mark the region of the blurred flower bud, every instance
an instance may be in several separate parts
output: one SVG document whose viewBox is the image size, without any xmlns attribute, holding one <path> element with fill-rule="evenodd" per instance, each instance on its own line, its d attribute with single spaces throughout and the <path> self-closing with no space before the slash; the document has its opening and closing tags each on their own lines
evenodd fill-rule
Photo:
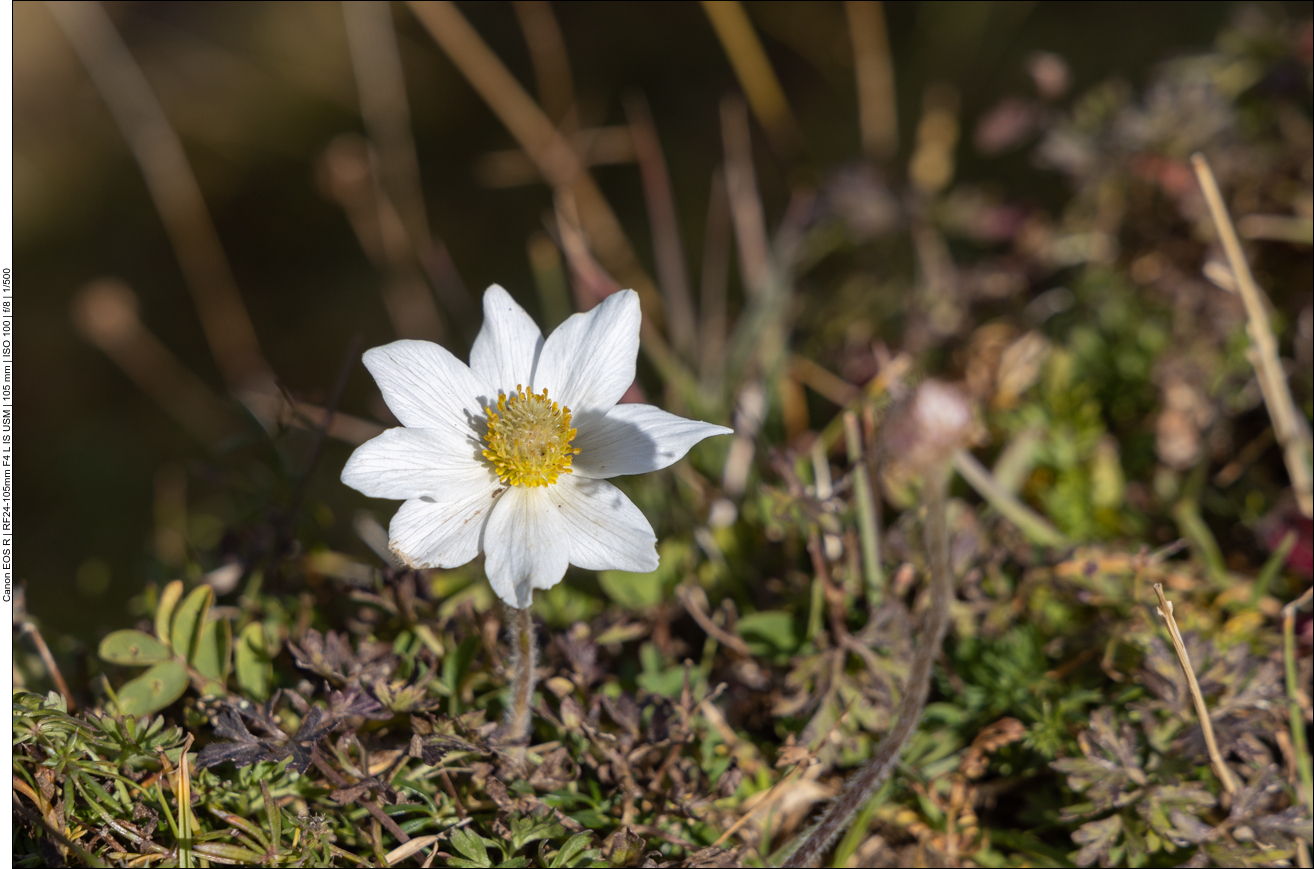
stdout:
<svg viewBox="0 0 1314 869">
<path fill-rule="evenodd" d="M 1046 100 L 1055 100 L 1066 94 L 1071 85 L 1071 72 L 1067 62 L 1060 56 L 1051 52 L 1038 51 L 1031 54 L 1027 60 L 1027 70 L 1031 77 L 1039 94 Z"/>
<path fill-rule="evenodd" d="M 937 380 L 928 380 L 920 385 L 910 400 L 895 415 L 886 428 L 885 446 L 888 457 L 918 473 L 925 473 L 946 465 L 956 450 L 971 444 L 977 436 L 978 426 L 969 398 L 959 388 Z"/>
</svg>

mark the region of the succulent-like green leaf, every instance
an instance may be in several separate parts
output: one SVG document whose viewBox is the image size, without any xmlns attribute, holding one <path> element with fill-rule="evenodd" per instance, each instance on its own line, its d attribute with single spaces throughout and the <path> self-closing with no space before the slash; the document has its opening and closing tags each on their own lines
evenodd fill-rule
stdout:
<svg viewBox="0 0 1314 869">
<path fill-rule="evenodd" d="M 178 579 L 167 584 L 161 593 L 155 616 L 155 632 L 160 641 L 167 645 L 171 643 L 171 628 L 176 607 L 183 594 L 183 583 Z"/>
<path fill-rule="evenodd" d="M 207 621 L 202 629 L 193 660 L 193 665 L 197 671 L 209 680 L 201 689 L 203 694 L 219 694 L 224 692 L 227 678 L 231 668 L 232 641 L 231 632 L 231 625 L 227 619 L 221 618 Z"/>
<path fill-rule="evenodd" d="M 272 669 L 268 649 L 268 643 L 263 624 L 259 622 L 252 622 L 243 629 L 236 645 L 236 670 L 238 683 L 244 693 L 255 699 L 262 700 L 268 698 L 272 677 Z"/>
<path fill-rule="evenodd" d="M 125 684 L 116 695 L 121 714 L 135 717 L 152 714 L 168 706 L 180 697 L 187 688 L 189 680 L 186 668 L 178 660 L 169 660 L 152 667 L 142 675 Z"/>
<path fill-rule="evenodd" d="M 135 630 L 119 630 L 110 634 L 103 639 L 99 647 L 99 654 L 102 659 L 110 663 L 125 665 L 138 665 L 145 666 L 169 660 L 172 656 L 167 646 L 144 632 Z"/>
<path fill-rule="evenodd" d="M 190 593 L 177 608 L 170 634 L 173 648 L 178 655 L 184 657 L 190 664 L 195 662 L 196 646 L 205 625 L 213 598 L 213 588 L 203 585 Z"/>
</svg>

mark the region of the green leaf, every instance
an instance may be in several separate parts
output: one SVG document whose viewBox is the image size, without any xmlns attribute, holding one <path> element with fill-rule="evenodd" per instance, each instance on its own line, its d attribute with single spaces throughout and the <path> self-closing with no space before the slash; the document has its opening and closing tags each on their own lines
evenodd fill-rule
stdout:
<svg viewBox="0 0 1314 869">
<path fill-rule="evenodd" d="M 262 622 L 253 622 L 244 628 L 239 638 L 236 648 L 236 668 L 238 684 L 244 693 L 253 698 L 263 701 L 269 696 L 272 678 L 272 668 L 268 648 L 267 637 Z"/>
<path fill-rule="evenodd" d="M 1113 865 L 1115 861 L 1109 859 L 1116 843 L 1124 831 L 1122 815 L 1115 814 L 1103 819 L 1086 823 L 1072 833 L 1072 841 L 1082 848 L 1071 858 L 1079 866 L 1088 866 L 1098 861 L 1103 865 Z"/>
<path fill-rule="evenodd" d="M 190 663 L 194 663 L 196 654 L 195 643 L 199 639 L 204 627 L 213 598 L 213 588 L 203 585 L 192 591 L 177 609 L 170 633 L 173 649 Z"/>
<path fill-rule="evenodd" d="M 765 656 L 794 653 L 800 644 L 800 636 L 793 614 L 781 611 L 765 611 L 748 614 L 740 618 L 736 626 L 737 631 L 746 642 L 753 654 Z"/>
<path fill-rule="evenodd" d="M 201 688 L 203 696 L 225 693 L 227 676 L 231 667 L 232 640 L 230 623 L 227 619 L 221 618 L 206 622 L 197 641 L 193 664 L 196 670 L 210 680 Z"/>
<path fill-rule="evenodd" d="M 183 593 L 183 584 L 179 579 L 167 584 L 161 593 L 155 616 L 155 631 L 158 638 L 167 645 L 171 640 L 171 628 L 176 607 Z"/>
<path fill-rule="evenodd" d="M 118 630 L 103 638 L 99 648 L 99 656 L 106 662 L 123 665 L 150 665 L 169 660 L 172 656 L 169 648 L 162 642 L 141 631 L 133 630 Z"/>
<path fill-rule="evenodd" d="M 449 698 L 449 714 L 458 716 L 463 710 L 460 695 L 460 688 L 465 679 L 470 666 L 482 642 L 478 635 L 469 636 L 459 644 L 454 652 L 445 656 L 442 663 L 442 681 Z"/>
<path fill-rule="evenodd" d="M 484 867 L 492 867 L 492 862 L 488 857 L 483 838 L 469 830 L 462 828 L 451 831 L 451 842 L 453 847 L 465 857 L 467 861 L 457 864 L 456 859 L 449 861 L 453 865 Z"/>
<path fill-rule="evenodd" d="M 240 865 L 260 865 L 268 856 L 233 844 L 210 842 L 196 845 L 192 849 L 195 854 L 206 857 Z"/>
<path fill-rule="evenodd" d="M 551 861 L 548 869 L 563 869 L 583 864 L 600 858 L 600 852 L 595 849 L 590 852 L 592 837 L 589 832 L 580 832 L 573 836 L 564 843 L 561 849 Z"/>
<path fill-rule="evenodd" d="M 124 685 L 117 694 L 118 708 L 123 715 L 137 717 L 154 713 L 168 706 L 182 696 L 188 685 L 189 678 L 185 667 L 176 660 L 170 660 L 154 666 L 143 674 Z"/>
<path fill-rule="evenodd" d="M 518 851 L 527 844 L 534 841 L 556 837 L 564 833 L 564 829 L 557 823 L 549 821 L 540 821 L 526 817 L 511 817 L 511 853 Z"/>
<path fill-rule="evenodd" d="M 638 612 L 644 612 L 660 604 L 678 582 L 683 573 L 691 548 L 687 542 L 677 539 L 669 539 L 662 543 L 659 549 L 659 567 L 654 571 L 647 573 L 635 573 L 617 570 L 603 571 L 598 574 L 599 583 L 609 598 L 623 607 Z"/>
</svg>

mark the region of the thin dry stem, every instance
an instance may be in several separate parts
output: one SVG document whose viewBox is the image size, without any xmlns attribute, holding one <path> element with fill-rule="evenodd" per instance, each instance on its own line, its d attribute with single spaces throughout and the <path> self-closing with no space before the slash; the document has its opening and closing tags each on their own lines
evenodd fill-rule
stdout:
<svg viewBox="0 0 1314 869">
<path fill-rule="evenodd" d="M 352 65 L 357 85 L 361 114 L 378 158 L 378 180 L 393 202 L 416 251 L 422 254 L 431 243 L 417 155 L 412 130 L 404 76 L 389 4 L 372 0 L 348 0 L 342 4 Z"/>
<path fill-rule="evenodd" d="M 738 819 L 718 837 L 711 847 L 719 847 L 739 830 L 760 810 L 773 804 L 777 798 L 777 792 L 797 773 L 807 770 L 825 745 L 829 742 L 831 736 L 841 725 L 854 707 L 856 701 L 851 701 L 848 705 L 824 733 L 818 738 L 813 746 L 804 757 L 795 763 L 785 775 L 780 778 L 754 806 Z"/>
<path fill-rule="evenodd" d="M 692 378 L 672 352 L 660 330 L 662 300 L 652 279 L 643 271 L 617 217 L 563 134 L 558 130 L 451 1 L 445 0 L 411 0 L 408 5 L 437 43 L 521 145 L 551 186 L 571 192 L 577 204 L 581 225 L 602 266 L 622 284 L 638 292 L 644 313 L 641 329 L 642 349 L 667 382 L 689 384 Z"/>
<path fill-rule="evenodd" d="M 731 219 L 723 169 L 714 170 L 711 182 L 703 248 L 703 256 L 700 285 L 699 350 L 699 373 L 705 384 L 718 384 L 724 365 L 728 317 L 726 291 L 728 276 Z"/>
<path fill-rule="evenodd" d="M 761 201 L 757 188 L 753 161 L 751 137 L 747 111 L 742 101 L 733 96 L 722 101 L 721 116 L 725 155 L 725 169 L 726 187 L 745 290 L 753 297 L 765 294 L 772 266 L 771 250 Z"/>
<path fill-rule="evenodd" d="M 786 156 L 792 154 L 801 140 L 799 129 L 778 79 L 744 7 L 736 0 L 703 0 L 702 5 L 718 37 L 754 113 L 768 132 L 777 151 Z"/>
<path fill-rule="evenodd" d="M 551 186 L 570 189 L 577 200 L 584 228 L 603 265 L 612 273 L 639 292 L 646 316 L 655 316 L 662 306 L 651 279 L 643 272 L 616 215 L 582 165 L 572 146 L 453 4 L 444 0 L 413 0 L 408 4 L 433 38 L 517 140 Z"/>
<path fill-rule="evenodd" d="M 888 777 L 904 745 L 916 729 L 929 692 L 931 673 L 949 623 L 949 609 L 953 591 L 946 512 L 948 467 L 928 473 L 925 490 L 927 516 L 926 523 L 926 542 L 931 575 L 931 605 L 927 614 L 923 638 L 912 663 L 904 694 L 899 704 L 896 724 L 887 734 L 872 758 L 848 781 L 843 792 L 781 866 L 788 867 L 814 866 Z"/>
<path fill-rule="evenodd" d="M 839 407 L 846 407 L 861 395 L 861 389 L 808 358 L 795 354 L 789 358 L 789 368 L 791 376 L 802 384 L 807 386 Z"/>
<path fill-rule="evenodd" d="M 1247 313 L 1249 334 L 1253 345 L 1249 357 L 1255 369 L 1263 397 L 1272 421 L 1278 443 L 1281 447 L 1299 507 L 1306 518 L 1314 517 L 1314 477 L 1311 470 L 1312 455 L 1311 434 L 1307 425 L 1296 409 L 1279 356 L 1277 340 L 1273 333 L 1263 292 L 1255 282 L 1215 178 L 1205 157 L 1198 153 L 1192 156 L 1192 163 Z"/>
<path fill-rule="evenodd" d="M 1217 745 L 1211 721 L 1200 688 L 1174 616 L 1172 603 L 1166 599 L 1161 582 L 1153 586 L 1161 604 L 1156 610 L 1164 620 L 1178 656 L 1179 662 L 1186 677 L 1197 715 L 1200 721 L 1204 737 L 1213 768 L 1228 793 L 1235 794 L 1239 788 L 1231 770 L 1226 765 Z"/>
<path fill-rule="evenodd" d="M 72 712 L 76 710 L 76 703 L 69 689 L 60 669 L 43 637 L 35 624 L 25 620 L 22 625 L 22 631 L 31 638 L 45 667 L 65 702 L 67 711 Z"/>
<path fill-rule="evenodd" d="M 83 338 L 106 354 L 135 384 L 198 441 L 213 451 L 246 428 L 236 412 L 203 381 L 189 370 L 138 318 L 135 292 L 123 281 L 102 280 L 91 283 L 80 290 L 73 300 L 73 320 Z M 274 420 L 278 413 L 272 412 L 267 417 Z"/>
<path fill-rule="evenodd" d="M 658 282 L 663 294 L 668 330 L 673 345 L 687 360 L 694 357 L 697 337 L 695 318 L 681 238 L 677 211 L 666 162 L 652 117 L 646 101 L 638 94 L 626 100 L 626 108 L 635 153 L 643 182 L 644 196 L 651 224 Z"/>
<path fill-rule="evenodd" d="M 730 650 L 744 657 L 751 657 L 751 651 L 743 640 L 715 623 L 706 611 L 706 594 L 700 586 L 681 584 L 675 588 L 676 595 L 690 615 L 708 635 Z"/>
<path fill-rule="evenodd" d="M 258 402 L 248 401 L 252 394 L 276 394 L 273 375 L 259 348 L 257 337 L 181 142 L 142 72 L 100 3 L 50 2 L 48 6 L 86 68 L 137 161 L 175 251 L 199 315 L 207 342 L 229 389 L 258 415 L 265 412 Z M 268 426 L 268 419 L 258 416 Z"/>
<path fill-rule="evenodd" d="M 567 120 L 575 104 L 574 87 L 568 52 L 561 29 L 548 0 L 514 0 L 513 5 L 528 47 L 534 70 L 540 101 L 547 115 L 558 125 Z"/>
<path fill-rule="evenodd" d="M 370 0 L 349 0 L 342 5 L 362 116 L 373 146 L 359 175 L 374 186 L 373 204 L 389 274 L 384 290 L 384 300 L 398 336 L 441 340 L 446 336 L 442 318 L 418 267 L 433 246 L 423 196 L 402 68 L 389 4 Z"/>
<path fill-rule="evenodd" d="M 892 159 L 898 152 L 898 129 L 893 67 L 883 6 L 875 0 L 849 0 L 845 3 L 853 47 L 861 137 L 864 152 L 871 160 L 884 161 Z"/>
<path fill-rule="evenodd" d="M 363 793 L 355 798 L 356 803 L 362 806 L 401 843 L 409 842 L 411 837 L 400 828 L 394 820 L 383 811 L 375 801 Z M 351 784 L 326 761 L 317 746 L 311 750 L 311 760 L 315 767 L 338 789 L 346 788 Z"/>
</svg>

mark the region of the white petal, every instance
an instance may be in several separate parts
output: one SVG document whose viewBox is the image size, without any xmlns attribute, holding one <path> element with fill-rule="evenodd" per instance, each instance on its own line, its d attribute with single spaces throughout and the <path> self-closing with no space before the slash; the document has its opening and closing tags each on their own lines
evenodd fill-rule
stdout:
<svg viewBox="0 0 1314 869">
<path fill-rule="evenodd" d="M 534 386 L 536 390 L 547 388 L 552 399 L 570 408 L 577 424 L 600 416 L 616 404 L 634 380 L 641 316 L 638 295 L 630 289 L 612 294 L 589 312 L 573 315 L 561 324 L 545 341 L 535 373 Z"/>
<path fill-rule="evenodd" d="M 389 532 L 391 550 L 402 562 L 414 568 L 438 567 L 451 568 L 465 564 L 477 555 L 483 544 L 483 535 L 500 487 L 490 485 L 487 489 L 447 503 L 436 503 L 423 499 L 413 499 L 405 502 L 391 520 Z"/>
<path fill-rule="evenodd" d="M 507 604 L 519 608 L 529 607 L 533 588 L 547 589 L 558 583 L 563 577 L 569 561 L 570 547 L 565 524 L 552 496 L 555 487 L 528 487 L 512 486 L 499 498 L 485 532 L 484 549 L 486 556 L 485 569 L 493 589 Z"/>
<path fill-rule="evenodd" d="M 572 477 L 561 478 L 557 485 L 549 488 L 564 520 L 570 545 L 570 562 L 583 568 L 597 570 L 617 569 L 633 572 L 650 572 L 658 567 L 655 534 L 648 520 L 623 492 L 606 481 Z"/>
<path fill-rule="evenodd" d="M 645 473 L 667 467 L 684 456 L 692 446 L 707 437 L 733 433 L 732 429 L 708 423 L 682 418 L 650 405 L 638 404 L 622 404 L 614 406 L 603 419 L 583 423 L 573 443 L 580 451 L 573 461 L 574 473 L 584 477 L 603 479 L 624 475 Z"/>
<path fill-rule="evenodd" d="M 389 408 L 404 426 L 448 430 L 464 436 L 474 433 L 477 438 L 482 435 L 484 418 L 482 398 L 489 397 L 489 387 L 466 366 L 439 344 L 419 340 L 400 340 L 369 350 L 364 354 L 363 361 L 378 385 Z"/>
<path fill-rule="evenodd" d="M 429 497 L 436 501 L 450 502 L 487 488 L 497 480 L 496 476 L 480 456 L 480 442 L 472 437 L 461 438 L 446 430 L 397 427 L 388 430 L 357 448 L 347 462 L 341 474 L 342 482 L 371 497 L 401 499 Z"/>
<path fill-rule="evenodd" d="M 469 367 L 495 391 L 513 395 L 519 384 L 529 389 L 533 381 L 534 367 L 544 340 L 539 328 L 519 304 L 501 286 L 494 284 L 487 289 L 483 298 L 484 322 L 471 350 Z"/>
</svg>

